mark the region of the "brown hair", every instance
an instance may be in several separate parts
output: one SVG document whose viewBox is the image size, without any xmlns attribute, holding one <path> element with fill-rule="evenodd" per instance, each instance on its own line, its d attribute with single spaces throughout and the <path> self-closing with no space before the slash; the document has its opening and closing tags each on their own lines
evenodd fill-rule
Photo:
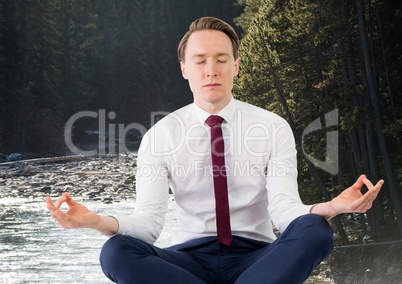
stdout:
<svg viewBox="0 0 402 284">
<path fill-rule="evenodd" d="M 188 40 L 192 33 L 196 31 L 205 30 L 215 30 L 220 31 L 226 34 L 229 38 L 232 44 L 233 50 L 234 59 L 238 59 L 239 48 L 240 42 L 238 36 L 232 26 L 225 22 L 217 18 L 211 17 L 203 17 L 196 20 L 190 25 L 189 29 L 180 42 L 178 48 L 178 58 L 180 62 L 184 62 L 185 56 L 185 51 Z"/>
</svg>

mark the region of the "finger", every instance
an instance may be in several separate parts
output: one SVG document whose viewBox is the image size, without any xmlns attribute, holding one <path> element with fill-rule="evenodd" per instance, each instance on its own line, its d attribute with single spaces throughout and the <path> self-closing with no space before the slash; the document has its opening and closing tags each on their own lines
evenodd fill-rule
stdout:
<svg viewBox="0 0 402 284">
<path fill-rule="evenodd" d="M 385 181 L 381 180 L 374 186 L 372 184 L 369 180 L 365 179 L 365 184 L 368 188 L 368 191 L 360 198 L 356 201 L 354 205 L 357 211 L 358 212 L 363 213 L 370 209 L 372 207 L 373 203 L 377 197 L 382 186 L 384 182 Z"/>
<path fill-rule="evenodd" d="M 48 205 L 52 205 L 53 203 L 50 197 L 48 196 L 45 197 L 46 203 Z"/>
<path fill-rule="evenodd" d="M 375 186 L 372 183 L 369 179 L 365 178 L 366 179 L 363 179 L 364 184 L 366 185 L 369 191 L 379 191 L 384 183 L 384 180 L 379 180 Z"/>
<path fill-rule="evenodd" d="M 63 193 L 63 196 L 66 198 L 66 202 L 70 208 L 71 207 L 74 206 L 76 204 L 75 200 L 71 197 L 69 193 L 65 192 L 67 193 Z"/>
<path fill-rule="evenodd" d="M 46 206 L 49 211 L 53 211 L 54 209 L 54 205 L 51 199 L 49 199 L 51 198 L 47 196 L 45 199 L 46 201 Z"/>
<path fill-rule="evenodd" d="M 361 190 L 361 189 L 364 184 L 364 179 L 366 179 L 366 175 L 362 174 L 364 175 L 360 175 L 360 176 L 356 181 L 353 186 L 354 187 L 359 190 Z"/>
<path fill-rule="evenodd" d="M 373 188 L 374 186 L 370 180 L 366 178 L 363 178 L 363 182 L 369 190 Z"/>
<path fill-rule="evenodd" d="M 56 209 L 50 212 L 52 216 L 62 227 L 67 228 L 69 227 L 69 222 L 71 221 L 71 217 L 67 214 L 58 209 Z"/>
<path fill-rule="evenodd" d="M 384 182 L 385 181 L 381 180 L 374 186 L 370 186 L 372 187 L 367 186 L 368 188 L 368 190 L 365 195 L 367 194 L 370 201 L 373 202 L 377 197 L 381 189 Z"/>
<path fill-rule="evenodd" d="M 79 223 L 72 217 L 67 214 L 64 213 L 59 210 L 55 212 L 54 211 L 54 217 L 60 226 L 61 226 L 66 229 L 77 228 L 79 225 Z"/>
<path fill-rule="evenodd" d="M 66 215 L 65 214 L 54 206 L 52 202 L 51 204 L 48 205 L 49 210 L 51 215 L 57 222 L 61 227 L 66 228 L 66 226 L 64 220 L 63 215 Z"/>
<path fill-rule="evenodd" d="M 60 209 L 61 205 L 66 201 L 66 197 L 64 196 L 63 196 L 57 200 L 54 204 L 54 206 L 58 209 Z"/>
<path fill-rule="evenodd" d="M 365 194 L 358 199 L 354 201 L 350 208 L 350 211 L 353 212 L 360 213 L 364 213 L 369 209 L 372 207 L 373 200 L 375 200 L 370 197 L 370 194 Z"/>
<path fill-rule="evenodd" d="M 381 179 L 382 180 L 379 180 L 375 186 L 375 189 L 376 187 L 379 191 L 381 189 L 385 181 Z"/>
<path fill-rule="evenodd" d="M 48 196 L 44 199 L 46 199 L 47 208 L 51 211 L 53 211 L 57 210 L 57 209 L 49 196 Z"/>
<path fill-rule="evenodd" d="M 47 207 L 49 210 L 51 215 L 62 228 L 68 229 L 72 228 L 77 227 L 76 221 L 75 223 L 72 219 L 72 218 L 57 208 L 53 203 L 50 197 L 46 197 Z M 63 200 L 65 198 L 63 197 L 58 200 L 59 202 Z"/>
</svg>

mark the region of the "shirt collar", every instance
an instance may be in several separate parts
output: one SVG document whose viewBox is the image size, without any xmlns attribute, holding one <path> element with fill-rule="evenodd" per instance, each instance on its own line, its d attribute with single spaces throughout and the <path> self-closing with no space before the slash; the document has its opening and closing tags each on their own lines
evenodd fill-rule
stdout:
<svg viewBox="0 0 402 284">
<path fill-rule="evenodd" d="M 226 122 L 230 124 L 233 121 L 236 109 L 236 100 L 232 97 L 230 101 L 217 115 L 221 116 L 225 121 Z M 193 107 L 195 116 L 197 120 L 201 123 L 205 123 L 205 121 L 211 114 L 204 110 L 194 103 L 193 102 Z"/>
</svg>

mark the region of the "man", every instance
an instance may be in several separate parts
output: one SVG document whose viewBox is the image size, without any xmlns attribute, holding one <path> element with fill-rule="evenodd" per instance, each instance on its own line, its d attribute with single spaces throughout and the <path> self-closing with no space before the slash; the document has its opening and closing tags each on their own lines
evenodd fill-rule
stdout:
<svg viewBox="0 0 402 284">
<path fill-rule="evenodd" d="M 240 59 L 238 55 L 239 40 L 232 27 L 219 19 L 208 17 L 194 21 L 180 43 L 178 52 L 183 77 L 188 80 L 195 102 L 178 110 L 154 125 L 144 136 L 138 153 L 137 192 L 136 204 L 133 216 L 99 216 L 77 203 L 66 193 L 54 203 L 47 196 L 47 206 L 54 218 L 65 228 L 92 228 L 112 237 L 104 245 L 100 258 L 103 271 L 113 281 L 119 283 L 302 283 L 311 272 L 332 249 L 333 234 L 327 220 L 341 213 L 352 212 L 364 212 L 369 209 L 383 184 L 381 179 L 375 186 L 362 174 L 355 183 L 331 201 L 310 206 L 302 204 L 297 190 L 296 152 L 292 132 L 285 120 L 270 112 L 236 100 L 232 96 L 233 79 L 239 72 Z M 167 204 L 169 187 L 174 193 L 179 224 L 178 243 L 171 247 L 164 249 L 153 246 L 163 227 Z M 64 214 L 59 208 L 65 201 L 70 209 Z M 278 238 L 273 234 L 272 222 L 281 233 Z M 362 195 L 360 191 L 363 185 L 367 186 L 368 192 Z"/>
</svg>

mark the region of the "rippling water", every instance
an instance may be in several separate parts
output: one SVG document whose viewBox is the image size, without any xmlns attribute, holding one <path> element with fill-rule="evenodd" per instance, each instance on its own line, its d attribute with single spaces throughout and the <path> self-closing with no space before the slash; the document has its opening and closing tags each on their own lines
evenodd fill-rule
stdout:
<svg viewBox="0 0 402 284">
<path fill-rule="evenodd" d="M 0 199 L 0 283 L 81 283 L 112 283 L 103 275 L 98 260 L 101 247 L 108 238 L 95 231 L 85 229 L 67 230 L 60 228 L 47 211 L 45 201 L 41 199 L 26 199 L 22 198 L 8 199 Z M 110 204 L 88 201 L 82 202 L 92 211 L 105 215 L 128 214 L 132 212 L 134 203 L 125 202 Z M 160 246 L 167 246 L 171 243 L 177 223 L 174 212 L 174 202 L 170 201 L 168 213 L 164 230 L 156 244 Z M 311 280 L 307 283 L 329 283 L 316 280 Z"/>
<path fill-rule="evenodd" d="M 50 216 L 46 208 L 44 200 L 19 199 L 0 199 L 0 283 L 111 283 L 104 275 L 100 267 L 98 259 L 101 248 L 107 237 L 97 232 L 85 229 L 67 230 L 60 228 Z M 125 202 L 110 204 L 105 204 L 97 202 L 85 201 L 84 204 L 91 210 L 98 213 L 108 215 L 130 213 L 133 209 L 133 203 Z M 169 212 L 169 222 L 157 243 L 162 246 L 167 246 L 170 242 L 175 219 L 173 211 L 175 205 L 171 202 Z"/>
</svg>

